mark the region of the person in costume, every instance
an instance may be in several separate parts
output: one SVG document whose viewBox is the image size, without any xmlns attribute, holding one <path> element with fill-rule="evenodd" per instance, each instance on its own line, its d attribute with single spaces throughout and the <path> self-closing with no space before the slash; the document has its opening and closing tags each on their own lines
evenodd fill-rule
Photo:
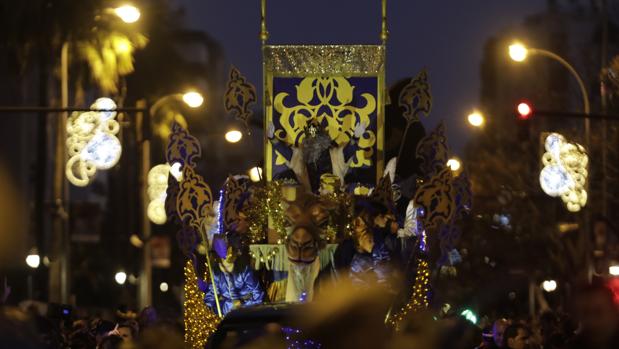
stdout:
<svg viewBox="0 0 619 349">
<path fill-rule="evenodd" d="M 263 302 L 264 294 L 262 287 L 247 263 L 243 263 L 239 257 L 239 248 L 233 244 L 228 242 L 225 237 L 215 236 L 213 239 L 213 249 L 217 257 L 213 270 L 214 282 L 199 281 L 199 288 L 205 293 L 205 302 L 213 311 L 217 312 L 217 307 L 213 290 L 213 283 L 217 288 L 217 294 L 222 314 L 224 315 L 237 308 L 245 306 L 259 304 Z"/>
<path fill-rule="evenodd" d="M 364 197 L 357 197 L 354 208 L 353 231 L 353 237 L 343 241 L 336 250 L 334 258 L 338 274 L 347 273 L 354 285 L 361 286 L 367 286 L 377 283 L 388 287 L 390 279 L 396 274 L 398 259 L 398 241 L 395 235 L 388 233 L 386 229 L 376 226 L 376 218 L 384 214 L 376 203 Z"/>
</svg>

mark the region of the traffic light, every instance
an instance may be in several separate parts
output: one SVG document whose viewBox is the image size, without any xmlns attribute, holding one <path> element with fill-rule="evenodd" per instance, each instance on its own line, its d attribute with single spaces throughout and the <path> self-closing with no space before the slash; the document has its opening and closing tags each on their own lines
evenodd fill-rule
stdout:
<svg viewBox="0 0 619 349">
<path fill-rule="evenodd" d="M 533 113 L 533 109 L 531 105 L 528 101 L 522 101 L 517 105 L 517 109 L 516 107 L 518 118 L 521 120 L 527 120 L 531 117 Z"/>
</svg>

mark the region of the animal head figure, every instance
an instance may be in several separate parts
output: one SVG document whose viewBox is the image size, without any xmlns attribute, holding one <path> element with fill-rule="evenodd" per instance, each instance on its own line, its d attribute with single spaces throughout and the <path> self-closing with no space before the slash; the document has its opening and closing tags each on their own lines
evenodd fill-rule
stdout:
<svg viewBox="0 0 619 349">
<path fill-rule="evenodd" d="M 301 193 L 296 195 L 295 200 L 291 202 L 286 211 L 286 217 L 290 230 L 286 243 L 289 261 L 295 263 L 301 263 L 308 264 L 314 262 L 320 249 L 324 247 L 325 243 L 322 237 L 325 228 L 329 218 L 328 204 L 320 200 L 320 198 L 310 193 Z"/>
</svg>

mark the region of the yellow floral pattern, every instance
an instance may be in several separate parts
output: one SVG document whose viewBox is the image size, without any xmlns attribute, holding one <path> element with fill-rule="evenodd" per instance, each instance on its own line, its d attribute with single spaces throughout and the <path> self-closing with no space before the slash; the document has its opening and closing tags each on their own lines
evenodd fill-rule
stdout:
<svg viewBox="0 0 619 349">
<path fill-rule="evenodd" d="M 377 101 L 375 96 L 369 93 L 364 93 L 360 95 L 364 102 L 360 107 L 353 105 L 353 97 L 354 87 L 345 77 L 305 77 L 296 87 L 296 96 L 293 96 L 296 103 L 291 105 L 288 92 L 279 92 L 274 99 L 274 109 L 280 114 L 278 122 L 282 126 L 274 131 L 275 138 L 295 148 L 301 145 L 305 136 L 304 131 L 309 124 L 314 123 L 322 126 L 337 147 L 345 146 L 354 141 L 357 148 L 350 164 L 351 167 L 367 167 L 372 166 L 372 158 L 377 137 L 375 131 L 370 129 L 371 119 L 370 115 L 377 110 Z"/>
</svg>

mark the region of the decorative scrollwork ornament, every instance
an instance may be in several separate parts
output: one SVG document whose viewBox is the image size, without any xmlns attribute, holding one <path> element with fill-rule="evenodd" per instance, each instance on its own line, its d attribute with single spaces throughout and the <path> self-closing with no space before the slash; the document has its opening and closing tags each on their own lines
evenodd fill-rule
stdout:
<svg viewBox="0 0 619 349">
<path fill-rule="evenodd" d="M 120 141 L 116 136 L 120 128 L 119 123 L 114 119 L 117 114 L 114 110 L 116 106 L 115 102 L 108 98 L 99 98 L 91 105 L 92 109 L 104 109 L 109 111 L 98 112 L 92 111 L 74 114 L 68 118 L 66 126 L 67 134 L 66 144 L 68 156 L 69 157 L 65 167 L 65 173 L 69 181 L 74 185 L 83 187 L 89 184 L 97 170 L 106 170 L 112 168 L 120 159 L 122 148 Z"/>
<path fill-rule="evenodd" d="M 235 114 L 236 118 L 240 120 L 248 127 L 249 120 L 253 113 L 249 106 L 257 101 L 255 86 L 248 82 L 236 67 L 231 67 L 227 88 L 224 98 L 224 107 L 226 112 Z"/>
</svg>

